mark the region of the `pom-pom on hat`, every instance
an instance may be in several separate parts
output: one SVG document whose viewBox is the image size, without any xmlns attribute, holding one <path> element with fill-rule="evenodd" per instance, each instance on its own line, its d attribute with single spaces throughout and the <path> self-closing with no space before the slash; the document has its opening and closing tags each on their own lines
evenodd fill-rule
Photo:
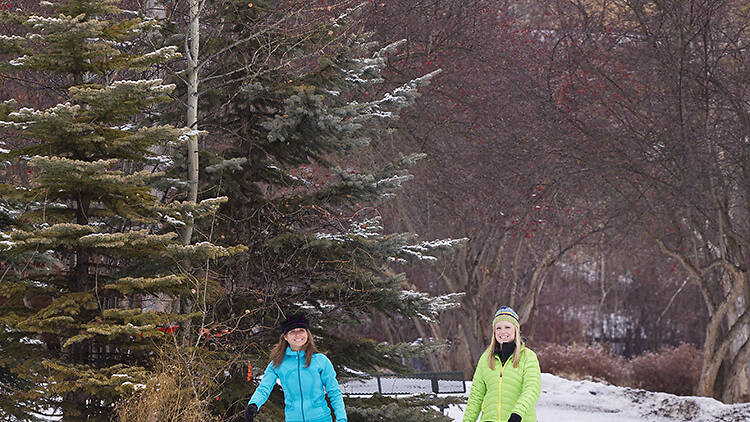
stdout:
<svg viewBox="0 0 750 422">
<path fill-rule="evenodd" d="M 289 316 L 285 321 L 283 321 L 280 327 L 284 335 L 295 328 L 302 328 L 309 329 L 309 321 L 305 315 L 301 313 L 297 313 Z"/>
<path fill-rule="evenodd" d="M 518 329 L 520 330 L 520 326 L 518 314 L 511 308 L 507 306 L 501 306 L 495 314 L 492 324 L 493 328 L 497 323 L 499 321 L 507 321 L 514 325 Z"/>
</svg>

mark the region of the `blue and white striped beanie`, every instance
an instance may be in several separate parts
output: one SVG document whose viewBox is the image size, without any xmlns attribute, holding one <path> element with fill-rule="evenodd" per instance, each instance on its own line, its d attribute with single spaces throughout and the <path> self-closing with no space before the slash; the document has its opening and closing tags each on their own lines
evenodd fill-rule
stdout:
<svg viewBox="0 0 750 422">
<path fill-rule="evenodd" d="M 513 324 L 516 328 L 520 330 L 520 326 L 518 314 L 511 308 L 507 306 L 501 306 L 495 314 L 492 324 L 493 330 L 498 321 L 507 321 Z"/>
</svg>

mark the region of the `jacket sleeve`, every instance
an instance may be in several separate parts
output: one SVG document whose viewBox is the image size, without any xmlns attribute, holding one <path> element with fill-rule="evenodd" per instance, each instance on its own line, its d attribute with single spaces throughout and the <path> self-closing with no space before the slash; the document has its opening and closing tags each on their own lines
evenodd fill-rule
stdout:
<svg viewBox="0 0 750 422">
<path fill-rule="evenodd" d="M 273 367 L 273 362 L 270 362 L 263 375 L 260 383 L 251 397 L 248 404 L 255 404 L 259 409 L 267 400 L 278 378 L 278 375 Z"/>
<path fill-rule="evenodd" d="M 335 422 L 347 422 L 347 417 L 344 404 L 342 392 L 336 378 L 336 373 L 331 362 L 326 356 L 321 354 L 322 362 L 321 379 L 331 403 L 335 416 Z"/>
<path fill-rule="evenodd" d="M 523 366 L 524 364 L 523 373 L 522 388 L 521 393 L 512 411 L 522 416 L 525 415 L 534 407 L 540 396 L 541 388 L 541 373 L 538 359 L 535 353 L 528 348 L 524 352 Z"/>
<path fill-rule="evenodd" d="M 479 416 L 487 389 L 484 379 L 482 368 L 483 363 L 485 355 L 482 355 L 479 360 L 473 377 L 469 397 L 467 401 L 467 405 L 462 422 L 475 422 Z"/>
</svg>

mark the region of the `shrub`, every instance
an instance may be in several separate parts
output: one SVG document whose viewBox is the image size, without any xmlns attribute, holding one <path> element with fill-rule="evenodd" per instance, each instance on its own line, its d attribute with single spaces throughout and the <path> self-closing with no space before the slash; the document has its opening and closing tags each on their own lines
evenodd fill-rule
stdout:
<svg viewBox="0 0 750 422">
<path fill-rule="evenodd" d="M 632 381 L 634 386 L 648 390 L 665 392 L 680 395 L 693 395 L 697 385 L 701 370 L 702 352 L 690 344 L 683 344 L 673 348 L 665 348 L 658 352 L 648 352 L 630 361 L 632 376 Z"/>
<path fill-rule="evenodd" d="M 567 346 L 550 344 L 535 350 L 538 355 L 542 371 L 550 373 L 571 379 L 588 379 L 621 385 L 627 382 L 628 377 L 627 364 L 623 358 L 615 355 L 610 351 L 599 345 L 583 345 L 575 344 Z"/>
<path fill-rule="evenodd" d="M 535 349 L 537 353 L 542 371 L 573 380 L 587 379 L 597 381 L 604 381 L 615 385 L 632 387 L 681 395 L 693 395 L 701 372 L 702 352 L 691 344 L 665 348 L 657 352 L 649 352 L 628 361 L 599 345 L 564 345 L 549 344 Z"/>
</svg>

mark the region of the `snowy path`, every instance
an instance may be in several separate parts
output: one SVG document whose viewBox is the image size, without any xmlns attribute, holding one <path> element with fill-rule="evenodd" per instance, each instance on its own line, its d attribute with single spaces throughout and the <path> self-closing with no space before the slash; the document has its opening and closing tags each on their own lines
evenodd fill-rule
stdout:
<svg viewBox="0 0 750 422">
<path fill-rule="evenodd" d="M 549 374 L 542 374 L 542 394 L 536 407 L 538 422 L 671 422 L 682 421 L 705 422 L 750 422 L 750 403 L 735 405 L 726 405 L 713 399 L 702 397 L 681 397 L 663 393 L 657 393 L 612 386 L 586 381 L 571 381 Z M 446 413 L 457 421 L 462 420 L 464 406 L 453 406 Z"/>
</svg>

